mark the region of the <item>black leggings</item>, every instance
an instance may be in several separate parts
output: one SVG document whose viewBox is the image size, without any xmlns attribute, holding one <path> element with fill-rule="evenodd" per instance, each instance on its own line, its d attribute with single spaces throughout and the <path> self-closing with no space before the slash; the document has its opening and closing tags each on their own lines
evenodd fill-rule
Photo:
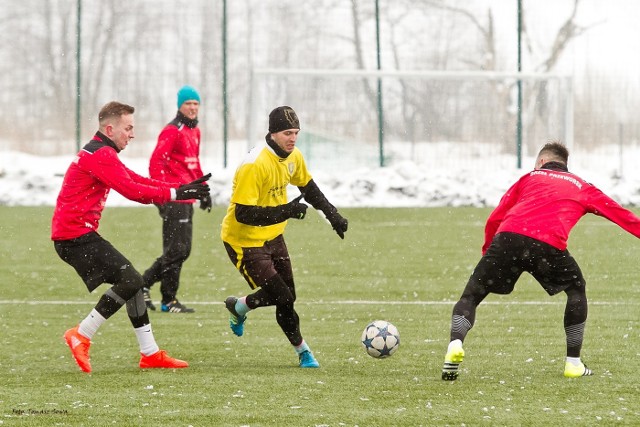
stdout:
<svg viewBox="0 0 640 427">
<path fill-rule="evenodd" d="M 183 264 L 189 257 L 192 247 L 193 225 L 193 205 L 182 203 L 167 203 L 158 207 L 163 223 L 162 231 L 163 253 L 143 274 L 145 286 L 150 287 L 156 282 L 161 281 L 160 289 L 163 303 L 168 303 L 176 299 L 180 283 L 180 277 Z"/>
<path fill-rule="evenodd" d="M 103 294 L 95 308 L 104 318 L 109 318 L 123 306 L 127 303 L 127 311 L 133 327 L 140 327 L 150 323 L 141 291 L 143 284 L 142 277 L 125 256 L 120 253 L 114 246 L 95 232 L 91 232 L 78 238 L 64 241 L 54 241 L 54 247 L 61 259 L 73 267 L 83 280 L 90 293 L 103 283 L 109 283 L 114 285 Z"/>
<path fill-rule="evenodd" d="M 276 320 L 279 325 L 292 345 L 297 346 L 302 342 L 299 317 L 293 305 L 296 299 L 295 285 L 293 277 L 291 263 L 286 244 L 282 235 L 276 238 L 267 242 L 262 247 L 242 248 L 234 247 L 225 242 L 225 247 L 232 262 L 238 269 L 252 289 L 258 289 L 252 294 L 247 295 L 246 302 L 248 307 L 252 309 L 276 305 Z"/>
<path fill-rule="evenodd" d="M 476 308 L 489 293 L 509 294 L 514 288 L 516 282 L 524 271 L 529 272 L 551 296 L 563 290 L 567 296 L 564 318 L 564 327 L 567 332 L 579 325 L 583 328 L 587 318 L 588 308 L 586 292 L 586 283 L 578 264 L 568 251 L 561 251 L 543 242 L 514 233 L 501 233 L 496 235 L 489 248 L 474 270 L 459 300 L 453 308 L 452 324 L 450 340 L 459 339 L 463 341 L 475 322 Z M 579 338 L 567 341 L 568 353 L 578 354 L 582 343 L 582 333 Z"/>
</svg>

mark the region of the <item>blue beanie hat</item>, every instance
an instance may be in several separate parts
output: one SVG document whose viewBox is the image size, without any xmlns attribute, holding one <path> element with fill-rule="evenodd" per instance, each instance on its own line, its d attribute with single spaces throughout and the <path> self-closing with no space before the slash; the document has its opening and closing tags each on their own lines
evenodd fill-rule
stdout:
<svg viewBox="0 0 640 427">
<path fill-rule="evenodd" d="M 183 103 L 187 101 L 194 100 L 200 102 L 200 97 L 196 89 L 188 85 L 186 85 L 179 89 L 177 96 L 177 105 L 179 110 Z"/>
</svg>

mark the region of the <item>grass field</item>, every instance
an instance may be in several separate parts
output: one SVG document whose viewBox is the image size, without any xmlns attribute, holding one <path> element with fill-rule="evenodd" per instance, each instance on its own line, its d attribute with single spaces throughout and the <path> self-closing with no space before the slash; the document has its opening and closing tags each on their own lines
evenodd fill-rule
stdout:
<svg viewBox="0 0 640 427">
<path fill-rule="evenodd" d="M 313 212 L 303 221 L 290 222 L 286 236 L 294 267 L 303 334 L 321 364 L 321 369 L 297 369 L 297 357 L 276 325 L 272 308 L 251 312 L 242 339 L 229 332 L 227 314 L 221 302 L 226 296 L 246 294 L 249 288 L 229 261 L 217 234 L 224 210 L 196 211 L 194 249 L 183 271 L 181 299 L 198 310 L 192 315 L 150 313 L 158 344 L 172 355 L 190 361 L 190 368 L 182 370 L 139 370 L 137 343 L 124 310 L 110 319 L 94 338 L 91 350 L 93 373 L 87 376 L 78 369 L 61 337 L 65 330 L 77 324 L 89 312 L 107 285 L 90 295 L 73 270 L 58 258 L 48 237 L 52 208 L 0 208 L 0 331 L 0 425 L 117 426 L 548 426 L 640 425 L 639 344 L 640 288 L 637 239 L 601 218 L 587 217 L 575 229 L 569 244 L 587 279 L 590 308 L 582 359 L 596 372 L 592 378 L 566 379 L 562 376 L 565 347 L 563 326 L 564 296 L 548 297 L 532 279 L 524 275 L 511 296 L 490 296 L 478 309 L 478 319 L 465 344 L 466 355 L 459 381 L 446 383 L 440 379 L 452 308 L 480 254 L 486 209 L 343 209 L 351 225 L 344 242 Z M 141 273 L 160 253 L 160 220 L 154 207 L 106 209 L 100 233 L 126 254 Z M 401 330 L 401 347 L 393 357 L 379 361 L 366 355 L 359 342 L 362 329 L 375 318 L 389 320 Z M 151 293 L 159 299 L 157 286 Z"/>
</svg>

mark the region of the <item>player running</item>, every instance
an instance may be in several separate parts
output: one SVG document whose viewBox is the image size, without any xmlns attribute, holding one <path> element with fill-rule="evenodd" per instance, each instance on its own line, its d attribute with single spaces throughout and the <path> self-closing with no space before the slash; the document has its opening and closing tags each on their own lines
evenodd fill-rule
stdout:
<svg viewBox="0 0 640 427">
<path fill-rule="evenodd" d="M 103 294 L 94 308 L 80 324 L 64 333 L 64 338 L 81 370 L 88 373 L 92 371 L 89 355 L 91 340 L 101 325 L 125 304 L 128 315 L 139 343 L 141 356 L 139 364 L 140 368 L 187 368 L 189 363 L 168 356 L 164 350 L 160 350 L 154 338 L 142 292 L 143 280 L 129 260 L 98 234 L 99 221 L 111 188 L 131 200 L 146 204 L 154 203 L 161 204 L 173 200 L 201 199 L 209 196 L 209 187 L 204 183 L 209 175 L 185 185 L 179 186 L 143 177 L 130 170 L 119 160 L 118 155 L 134 137 L 133 107 L 117 102 L 110 102 L 99 111 L 99 130 L 77 155 L 66 172 L 53 215 L 51 236 L 56 251 L 61 258 L 75 269 L 91 292 L 104 282 L 113 285 Z"/>
<path fill-rule="evenodd" d="M 275 109 L 269 114 L 269 132 L 266 136 L 266 143 L 251 150 L 235 173 L 230 204 L 222 224 L 221 237 L 231 261 L 255 292 L 241 298 L 227 297 L 225 304 L 230 313 L 230 328 L 235 335 L 242 336 L 247 313 L 254 309 L 275 305 L 277 322 L 299 356 L 299 366 L 303 368 L 317 368 L 319 364 L 301 335 L 299 318 L 294 308 L 296 296 L 290 257 L 283 235 L 288 218 L 303 219 L 308 205 L 299 202 L 302 196 L 315 208 L 323 212 L 335 231 L 342 239 L 349 224 L 328 201 L 308 172 L 302 153 L 295 146 L 300 127 L 297 115 L 291 107 L 283 106 Z M 287 188 L 289 184 L 297 186 L 303 194 L 287 204 Z"/>
<path fill-rule="evenodd" d="M 592 371 L 582 362 L 580 357 L 587 314 L 586 282 L 578 265 L 567 249 L 567 241 L 570 231 L 583 215 L 590 213 L 605 217 L 635 236 L 640 238 L 640 218 L 621 206 L 594 186 L 568 171 L 568 150 L 560 142 L 551 142 L 542 147 L 535 162 L 535 170 L 521 177 L 505 194 L 498 205 L 488 218 L 485 229 L 485 239 L 482 250 L 483 255 L 472 274 L 459 300 L 453 308 L 449 343 L 442 372 L 442 380 L 454 380 L 458 378 L 459 365 L 464 359 L 463 341 L 475 322 L 476 308 L 489 293 L 508 294 L 513 291 L 516 282 L 524 270 L 530 273 L 551 296 L 564 291 L 567 297 L 564 315 L 564 326 L 566 337 L 566 356 L 564 376 L 571 378 L 593 375 Z"/>
</svg>

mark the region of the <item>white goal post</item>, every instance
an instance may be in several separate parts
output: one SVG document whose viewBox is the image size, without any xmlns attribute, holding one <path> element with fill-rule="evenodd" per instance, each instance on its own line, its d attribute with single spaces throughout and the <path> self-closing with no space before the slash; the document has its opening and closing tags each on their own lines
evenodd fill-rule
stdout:
<svg viewBox="0 0 640 427">
<path fill-rule="evenodd" d="M 485 71 L 444 71 L 432 70 L 390 71 L 329 69 L 254 68 L 251 73 L 249 100 L 248 141 L 251 147 L 264 136 L 268 111 L 279 105 L 291 105 L 301 118 L 303 129 L 323 135 L 322 140 L 348 141 L 368 144 L 371 151 L 376 152 L 378 128 L 375 100 L 377 84 L 381 84 L 384 145 L 399 142 L 405 134 L 412 144 L 419 164 L 424 158 L 415 147 L 429 143 L 466 141 L 503 142 L 511 137 L 510 144 L 516 140 L 515 121 L 518 109 L 516 93 L 519 84 L 522 92 L 521 114 L 525 115 L 523 129 L 525 136 L 536 136 L 531 143 L 539 147 L 540 139 L 561 139 L 570 149 L 573 145 L 573 81 L 570 75 L 545 73 L 516 73 Z"/>
</svg>

